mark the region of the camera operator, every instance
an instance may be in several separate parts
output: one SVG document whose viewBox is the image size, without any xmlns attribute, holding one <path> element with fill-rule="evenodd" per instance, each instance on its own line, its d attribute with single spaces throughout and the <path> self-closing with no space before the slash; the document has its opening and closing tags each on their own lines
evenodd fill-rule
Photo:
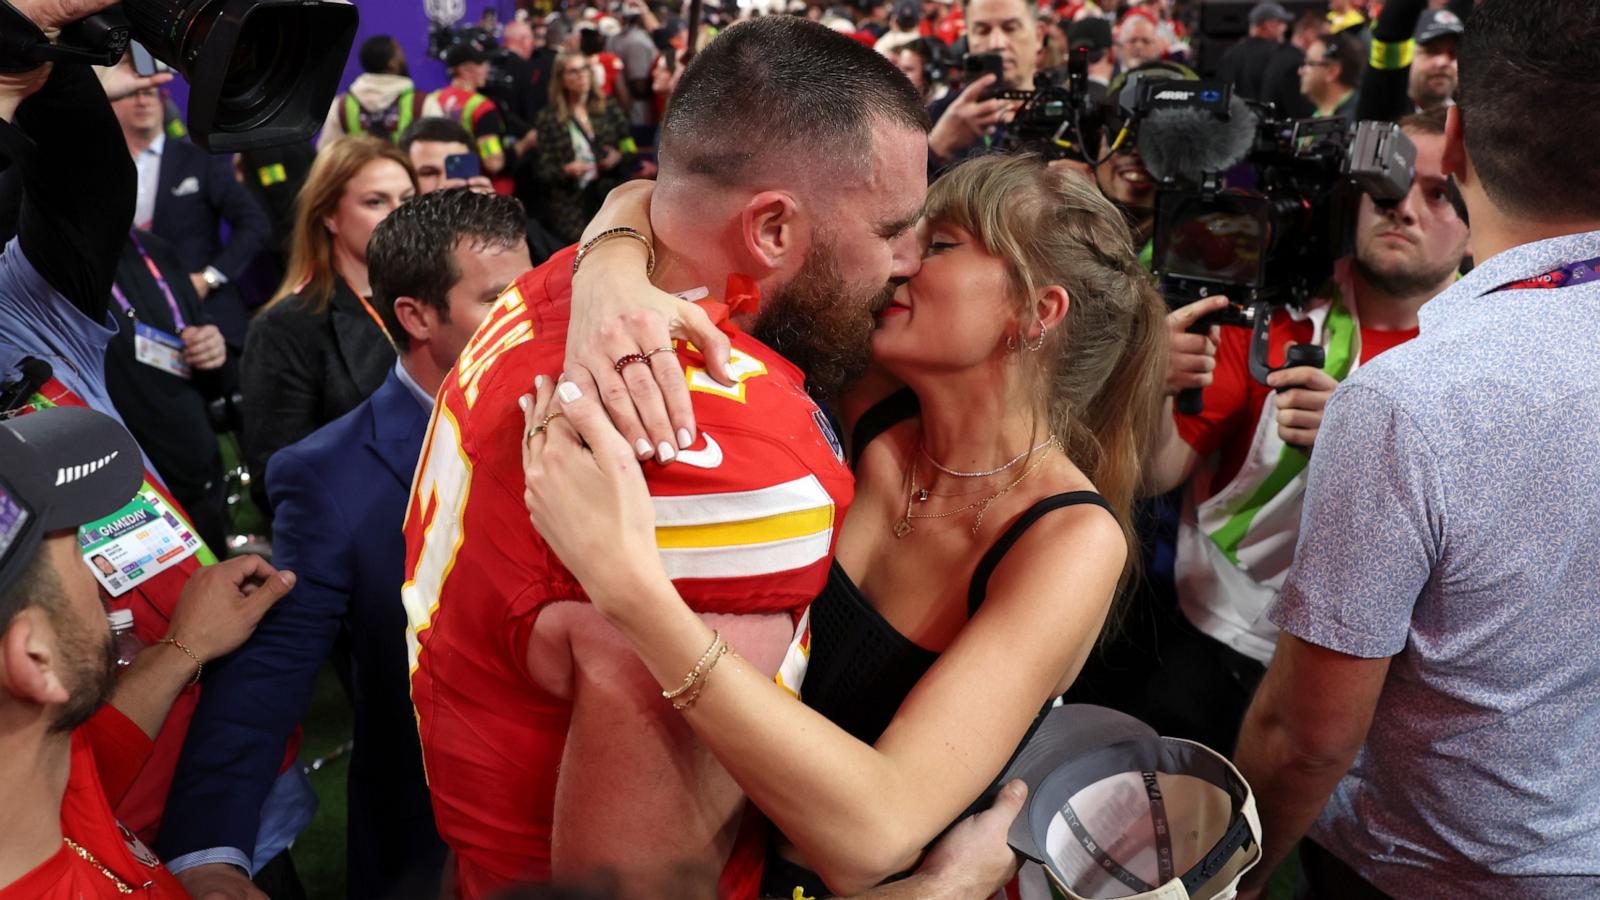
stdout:
<svg viewBox="0 0 1600 900">
<path fill-rule="evenodd" d="M 1408 196 L 1386 209 L 1364 195 L 1360 200 L 1353 255 L 1336 265 L 1334 279 L 1318 293 L 1318 302 L 1300 316 L 1280 309 L 1271 320 L 1271 359 L 1280 359 L 1289 344 L 1314 342 L 1326 348 L 1326 369 L 1304 366 L 1275 371 L 1263 386 L 1248 373 L 1250 330 L 1237 327 L 1213 328 L 1209 335 L 1185 331 L 1198 318 L 1226 306 L 1225 297 L 1203 299 L 1170 313 L 1168 393 L 1205 386 L 1203 411 L 1196 415 L 1171 414 L 1163 418 L 1165 434 L 1146 469 L 1154 490 L 1164 492 L 1188 481 L 1189 494 L 1179 526 L 1176 575 L 1178 599 L 1183 615 L 1165 648 L 1169 665 L 1157 677 L 1161 705 L 1152 714 L 1161 732 L 1191 737 L 1223 750 L 1231 746 L 1247 703 L 1273 652 L 1277 629 L 1265 617 L 1279 594 L 1300 526 L 1300 509 L 1306 483 L 1306 457 L 1313 452 L 1326 401 L 1340 380 L 1381 353 L 1416 336 L 1418 309 L 1453 283 L 1467 245 L 1468 229 L 1451 204 L 1443 171 L 1444 115 L 1443 110 L 1404 119 L 1401 126 L 1417 147 L 1415 177 Z"/>
<path fill-rule="evenodd" d="M 934 38 L 916 38 L 891 48 L 887 54 L 918 91 L 925 104 L 934 103 L 944 98 L 949 90 L 946 79 L 943 45 Z"/>
<path fill-rule="evenodd" d="M 1014 101 L 985 98 L 991 90 L 1032 90 L 1043 37 L 1035 6 L 1025 0 L 967 0 L 964 6 L 969 54 L 998 53 L 1002 62 L 1002 76 L 984 75 L 966 84 L 960 92 L 933 104 L 928 110 L 934 126 L 927 139 L 931 156 L 929 170 L 930 179 L 944 168 L 991 147 L 1018 104 Z"/>
</svg>

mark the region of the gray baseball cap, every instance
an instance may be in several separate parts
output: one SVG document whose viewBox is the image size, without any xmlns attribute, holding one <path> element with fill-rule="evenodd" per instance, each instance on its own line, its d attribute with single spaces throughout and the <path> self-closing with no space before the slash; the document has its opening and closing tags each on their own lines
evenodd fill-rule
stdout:
<svg viewBox="0 0 1600 900">
<path fill-rule="evenodd" d="M 1281 3 L 1268 1 L 1262 2 L 1253 7 L 1248 16 L 1248 24 L 1253 27 L 1274 20 L 1292 24 L 1294 17 Z"/>
<path fill-rule="evenodd" d="M 1261 828 L 1249 786 L 1226 759 L 1198 743 L 1160 736 L 1139 720 L 1103 707 L 1067 704 L 1051 711 L 1002 776 L 1001 783 L 1020 778 L 1030 785 L 1027 804 L 1010 829 L 1009 841 L 1014 850 L 1042 866 L 1053 887 L 1070 900 L 1148 898 L 1152 900 L 1205 900 L 1232 895 L 1241 876 L 1259 861 Z"/>
</svg>

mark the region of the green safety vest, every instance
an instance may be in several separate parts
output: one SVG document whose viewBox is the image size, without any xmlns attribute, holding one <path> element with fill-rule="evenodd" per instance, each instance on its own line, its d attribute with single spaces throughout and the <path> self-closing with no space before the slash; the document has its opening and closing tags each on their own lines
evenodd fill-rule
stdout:
<svg viewBox="0 0 1600 900">
<path fill-rule="evenodd" d="M 396 127 L 392 133 L 384 136 L 396 144 L 413 121 L 416 107 L 414 89 L 407 89 L 400 94 L 396 101 L 398 105 L 398 117 Z M 363 110 L 356 98 L 351 93 L 346 93 L 344 99 L 344 121 L 345 133 L 349 135 L 367 134 L 368 130 L 362 124 L 362 116 Z"/>
</svg>

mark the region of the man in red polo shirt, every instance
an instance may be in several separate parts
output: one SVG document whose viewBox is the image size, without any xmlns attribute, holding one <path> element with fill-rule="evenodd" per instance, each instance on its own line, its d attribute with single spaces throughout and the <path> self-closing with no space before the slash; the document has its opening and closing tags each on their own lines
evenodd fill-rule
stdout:
<svg viewBox="0 0 1600 900">
<path fill-rule="evenodd" d="M 82 563 L 78 526 L 116 513 L 145 480 L 139 450 L 129 433 L 108 416 L 80 407 L 59 407 L 0 421 L 0 795 L 7 799 L 7 815 L 0 822 L 0 899 L 19 899 L 109 897 L 141 892 L 155 898 L 183 898 L 187 893 L 140 840 L 113 816 L 108 798 L 124 792 L 133 773 L 124 771 L 102 781 L 84 725 L 95 715 L 111 689 L 115 653 L 93 573 Z M 175 658 L 186 652 L 172 640 L 165 649 Z M 260 588 L 261 595 L 282 592 L 274 585 Z"/>
</svg>

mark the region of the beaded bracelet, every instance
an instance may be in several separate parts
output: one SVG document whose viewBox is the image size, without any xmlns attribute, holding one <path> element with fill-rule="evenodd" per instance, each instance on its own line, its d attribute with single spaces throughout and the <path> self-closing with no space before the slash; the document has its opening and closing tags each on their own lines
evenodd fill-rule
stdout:
<svg viewBox="0 0 1600 900">
<path fill-rule="evenodd" d="M 638 241 L 644 245 L 648 255 L 646 269 L 647 278 L 652 275 L 656 264 L 654 248 L 650 240 L 638 230 L 628 227 L 614 227 L 603 231 L 584 243 L 577 252 L 573 261 L 573 274 L 576 275 L 582 262 L 591 251 L 602 242 L 615 237 L 627 237 Z"/>
<path fill-rule="evenodd" d="M 156 644 L 170 644 L 189 656 L 196 663 L 196 671 L 189 685 L 197 684 L 203 671 L 203 663 L 195 653 L 190 648 L 174 638 L 168 637 L 157 641 Z"/>
</svg>

